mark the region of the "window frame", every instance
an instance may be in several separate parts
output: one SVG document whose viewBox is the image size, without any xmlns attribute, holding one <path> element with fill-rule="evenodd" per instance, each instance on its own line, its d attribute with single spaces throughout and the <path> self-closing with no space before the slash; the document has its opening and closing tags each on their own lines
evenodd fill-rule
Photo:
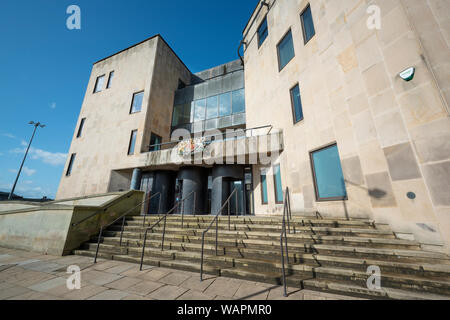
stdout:
<svg viewBox="0 0 450 320">
<path fill-rule="evenodd" d="M 97 87 L 99 79 L 103 77 L 103 78 L 107 75 L 105 74 L 98 76 L 96 79 L 94 87 L 93 94 L 95 94 L 103 91 L 103 89 L 102 87 L 101 89 L 97 91 Z M 103 87 L 103 85 L 101 86 Z"/>
<path fill-rule="evenodd" d="M 69 163 L 67 168 L 65 176 L 68 177 L 70 177 L 72 173 L 73 165 L 75 161 L 76 157 L 76 153 L 72 153 L 70 157 Z"/>
<path fill-rule="evenodd" d="M 342 201 L 347 201 L 348 197 L 347 188 L 346 189 L 346 196 L 342 197 L 335 197 L 321 198 L 320 195 L 318 188 L 317 177 L 314 162 L 313 154 L 320 151 L 336 146 L 337 148 L 337 142 L 334 142 L 329 144 L 313 150 L 309 152 L 310 156 L 310 161 L 313 178 L 314 189 L 315 189 L 316 202 L 321 202 Z M 339 159 L 340 163 L 341 161 L 341 166 L 342 168 L 342 163 L 339 152 L 338 151 Z M 343 171 L 342 174 L 344 174 Z"/>
<path fill-rule="evenodd" d="M 113 78 L 115 74 L 115 71 L 114 70 L 110 72 L 108 77 L 107 86 L 106 84 L 106 89 L 110 89 L 111 87 Z"/>
<path fill-rule="evenodd" d="M 87 118 L 82 118 L 79 125 L 76 137 L 77 139 L 81 137 L 83 132 L 84 126 L 86 119 Z"/>
<path fill-rule="evenodd" d="M 276 46 L 277 50 L 278 63 L 279 71 L 280 72 L 295 58 L 295 54 L 294 39 L 292 35 L 292 28 L 290 27 L 281 38 L 277 44 Z M 289 33 L 291 33 L 292 43 L 294 51 L 294 55 L 282 68 L 281 66 L 280 45 L 285 39 Z"/>
<path fill-rule="evenodd" d="M 277 204 L 283 204 L 284 202 L 284 198 L 283 187 L 281 186 L 282 190 L 281 188 L 282 199 L 283 198 L 280 202 L 277 198 L 277 187 L 276 176 L 275 172 L 277 171 L 274 169 L 278 167 L 278 171 L 280 175 L 280 181 L 281 179 L 281 165 L 279 164 L 277 164 L 272 167 L 273 173 L 274 190 L 275 202 Z M 282 181 L 281 182 L 282 184 Z"/>
<path fill-rule="evenodd" d="M 316 34 L 315 26 L 314 25 L 314 21 L 312 16 L 312 12 L 311 7 L 309 2 L 301 12 L 300 15 L 301 24 L 302 28 L 302 32 L 304 41 L 304 45 L 306 45 Z M 313 24 L 314 29 L 314 33 L 307 41 L 306 38 L 306 33 L 304 21 L 303 15 L 309 8 L 311 12 L 311 16 Z"/>
<path fill-rule="evenodd" d="M 301 97 L 300 86 L 298 82 L 290 89 L 289 94 L 290 92 L 291 107 L 293 119 L 293 124 L 295 125 L 303 121 L 304 120 L 303 105 L 301 99 Z M 298 85 L 300 98 L 300 103 L 302 111 L 302 117 L 297 122 L 296 117 L 297 119 L 296 115 L 294 102 L 293 91 Z"/>
<path fill-rule="evenodd" d="M 130 156 L 136 155 L 135 154 L 136 149 L 136 145 L 138 129 L 136 129 L 131 131 L 129 143 L 127 155 Z M 133 149 L 133 153 L 130 153 L 131 149 L 131 147 L 133 139 L 133 135 L 134 133 L 136 134 Z"/>
<path fill-rule="evenodd" d="M 157 148 L 159 149 L 151 150 L 152 143 L 151 140 L 152 142 L 152 137 L 156 137 L 159 138 L 160 142 L 158 143 L 161 144 L 163 143 L 162 141 L 162 137 L 157 134 L 156 134 L 153 132 L 151 132 L 150 137 L 149 153 L 150 152 L 154 152 L 161 151 L 161 145 L 159 145 Z"/>
<path fill-rule="evenodd" d="M 266 14 L 259 25 L 257 29 L 257 35 L 258 49 L 264 44 L 267 39 L 269 35 L 269 31 L 267 17 L 268 15 Z M 267 35 L 265 39 L 264 39 L 262 43 L 260 43 L 260 33 L 259 31 L 264 22 L 266 22 Z"/>
<path fill-rule="evenodd" d="M 268 205 L 269 203 L 268 187 L 267 178 L 267 170 L 264 175 L 263 172 L 263 170 L 260 170 L 260 179 L 261 189 L 260 187 L 261 195 L 261 204 L 264 205 Z M 264 176 L 265 178 L 266 192 L 267 194 L 266 199 L 268 201 L 264 201 L 265 196 L 264 198 L 263 182 L 262 177 Z"/>
<path fill-rule="evenodd" d="M 145 91 L 143 90 L 141 91 L 140 91 L 133 93 L 132 98 L 130 109 L 129 115 L 138 113 L 142 111 L 142 105 L 144 101 Z M 138 111 L 134 111 L 133 113 L 133 108 L 134 100 L 136 95 L 140 94 L 141 93 L 143 94 L 142 101 L 140 108 Z"/>
</svg>

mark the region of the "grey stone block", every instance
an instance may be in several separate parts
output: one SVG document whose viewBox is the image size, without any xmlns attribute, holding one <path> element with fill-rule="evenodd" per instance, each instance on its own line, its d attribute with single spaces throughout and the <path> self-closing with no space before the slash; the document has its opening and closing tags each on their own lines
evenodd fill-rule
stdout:
<svg viewBox="0 0 450 320">
<path fill-rule="evenodd" d="M 383 150 L 386 157 L 389 168 L 389 171 L 393 180 L 394 181 L 407 180 L 420 178 L 421 176 L 415 157 L 415 156 L 410 143 L 406 143 L 384 148 Z"/>
<path fill-rule="evenodd" d="M 388 173 L 386 172 L 382 172 L 369 175 L 366 175 L 366 179 L 368 187 L 368 191 L 371 201 L 373 207 L 376 208 L 389 207 L 393 207 L 397 206 L 397 204 Z"/>
<path fill-rule="evenodd" d="M 359 186 L 364 184 L 364 178 L 361 165 L 360 160 L 358 156 L 357 156 L 341 160 L 345 181 L 351 185 L 357 185 Z"/>
<path fill-rule="evenodd" d="M 439 163 L 423 166 L 423 171 L 424 177 L 428 186 L 429 187 L 434 205 L 439 206 L 450 206 L 450 161 L 447 162 Z"/>
</svg>

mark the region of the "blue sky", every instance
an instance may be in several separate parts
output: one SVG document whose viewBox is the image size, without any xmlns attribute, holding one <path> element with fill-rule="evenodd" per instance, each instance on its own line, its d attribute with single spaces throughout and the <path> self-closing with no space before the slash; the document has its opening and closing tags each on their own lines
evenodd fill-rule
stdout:
<svg viewBox="0 0 450 320">
<path fill-rule="evenodd" d="M 54 197 L 56 192 L 83 99 L 92 66 L 94 62 L 154 35 L 160 33 L 193 73 L 239 58 L 236 53 L 242 31 L 258 1 L 254 0 L 107 0 L 2 0 L 0 12 L 0 32 L 2 43 L 0 54 L 0 191 L 9 191 L 14 180 L 33 128 L 28 122 L 32 120 L 44 122 L 48 127 L 38 130 L 15 193 L 27 197 Z M 81 30 L 70 30 L 66 28 L 67 8 L 73 4 L 81 8 Z"/>
</svg>

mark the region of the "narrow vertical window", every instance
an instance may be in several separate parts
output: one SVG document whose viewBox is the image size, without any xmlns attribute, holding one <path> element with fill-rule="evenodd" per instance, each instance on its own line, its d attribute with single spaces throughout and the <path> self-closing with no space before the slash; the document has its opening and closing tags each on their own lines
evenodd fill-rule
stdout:
<svg viewBox="0 0 450 320">
<path fill-rule="evenodd" d="M 305 45 L 315 34 L 315 30 L 311 9 L 309 4 L 301 14 L 300 17 L 301 17 L 301 21 L 303 33 L 304 41 Z"/>
<path fill-rule="evenodd" d="M 114 71 L 111 71 L 109 75 L 108 81 L 107 83 L 107 87 L 106 87 L 107 89 L 111 88 L 114 75 Z"/>
<path fill-rule="evenodd" d="M 303 115 L 301 98 L 299 85 L 298 84 L 290 90 L 291 100 L 293 115 L 294 123 L 298 123 L 299 121 L 303 120 Z"/>
<path fill-rule="evenodd" d="M 94 89 L 94 93 L 96 93 L 102 91 L 103 88 L 105 75 L 101 75 L 103 76 L 99 76 L 96 80 L 95 88 Z"/>
<path fill-rule="evenodd" d="M 86 118 L 85 118 L 81 119 L 81 120 L 77 134 L 77 138 L 80 138 L 82 135 L 83 130 Z"/>
<path fill-rule="evenodd" d="M 137 135 L 137 130 L 133 130 L 131 133 L 130 141 L 128 151 L 128 155 L 132 155 L 134 154 L 136 141 Z"/>
<path fill-rule="evenodd" d="M 232 92 L 232 113 L 234 114 L 241 113 L 245 112 L 246 108 L 245 107 L 245 91 L 244 89 L 240 89 Z"/>
<path fill-rule="evenodd" d="M 291 30 L 288 31 L 288 32 L 283 38 L 277 46 L 278 56 L 279 65 L 279 69 L 280 71 L 294 58 L 295 54 L 292 35 Z"/>
<path fill-rule="evenodd" d="M 338 149 L 336 144 L 311 153 L 311 158 L 315 185 L 316 197 L 318 201 L 343 200 L 347 200 L 347 195 L 344 178 L 339 155 Z"/>
<path fill-rule="evenodd" d="M 162 142 L 162 138 L 159 136 L 153 133 L 152 132 L 150 142 L 150 146 L 149 151 L 152 152 L 161 150 L 161 145 L 160 145 Z"/>
<path fill-rule="evenodd" d="M 144 92 L 139 92 L 134 94 L 133 95 L 132 104 L 130 114 L 140 112 L 142 108 L 143 98 L 144 96 Z"/>
<path fill-rule="evenodd" d="M 280 165 L 277 165 L 273 167 L 274 179 L 274 183 L 275 199 L 277 204 L 282 204 L 283 202 L 283 189 L 282 185 L 281 176 Z"/>
<path fill-rule="evenodd" d="M 213 119 L 218 117 L 218 96 L 212 96 L 214 97 L 207 98 L 207 102 L 206 119 Z"/>
<path fill-rule="evenodd" d="M 76 155 L 75 153 L 71 155 L 68 167 L 66 172 L 66 176 L 70 176 L 72 171 L 73 166 L 75 159 Z"/>
<path fill-rule="evenodd" d="M 263 44 L 268 35 L 268 27 L 267 22 L 267 18 L 266 16 L 260 25 L 257 31 L 258 39 L 258 48 Z"/>
<path fill-rule="evenodd" d="M 261 198 L 262 204 L 268 204 L 268 198 L 267 179 L 267 175 L 265 170 L 262 170 L 261 173 L 260 177 L 261 183 Z"/>
</svg>

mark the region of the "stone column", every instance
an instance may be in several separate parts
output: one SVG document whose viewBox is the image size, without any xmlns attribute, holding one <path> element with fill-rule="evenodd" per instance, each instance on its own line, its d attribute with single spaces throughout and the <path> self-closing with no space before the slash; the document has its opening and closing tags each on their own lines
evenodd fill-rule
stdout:
<svg viewBox="0 0 450 320">
<path fill-rule="evenodd" d="M 135 168 L 133 171 L 130 188 L 130 190 L 140 190 L 141 184 L 142 174 L 142 170 L 138 168 Z"/>
</svg>

